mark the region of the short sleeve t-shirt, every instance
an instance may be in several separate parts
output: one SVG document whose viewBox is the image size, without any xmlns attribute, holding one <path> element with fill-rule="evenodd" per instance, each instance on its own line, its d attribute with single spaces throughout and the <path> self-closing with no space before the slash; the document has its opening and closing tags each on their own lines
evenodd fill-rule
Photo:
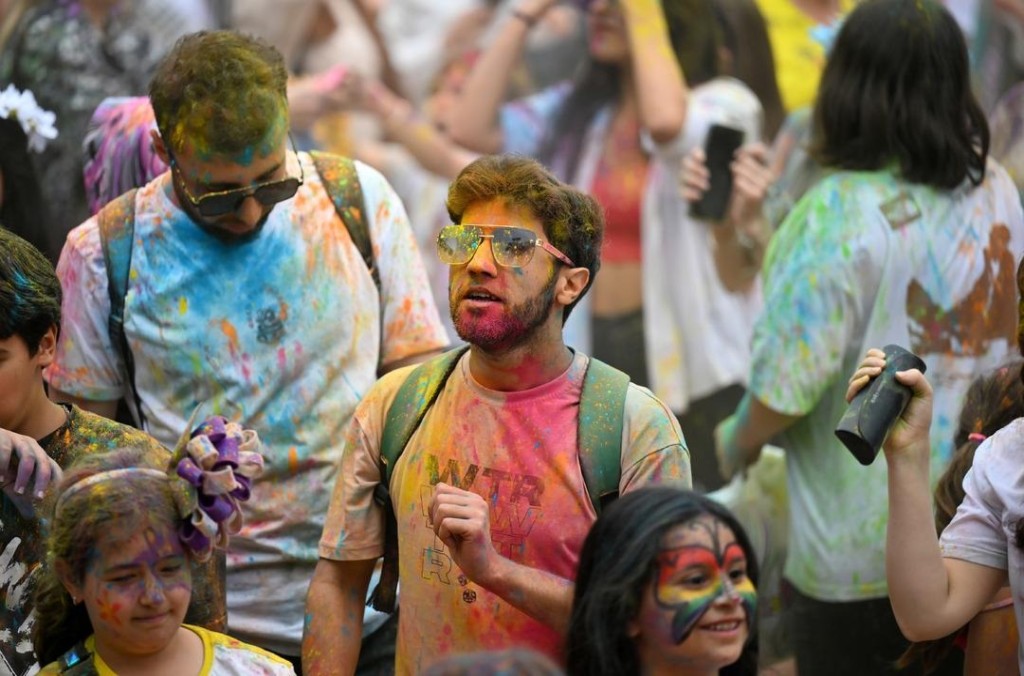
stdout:
<svg viewBox="0 0 1024 676">
<path fill-rule="evenodd" d="M 596 515 L 581 474 L 577 449 L 579 400 L 588 358 L 578 352 L 564 375 L 536 388 L 515 392 L 496 392 L 481 387 L 469 372 L 469 354 L 463 357 L 396 464 L 390 488 L 399 530 L 400 556 L 399 673 L 416 673 L 447 654 L 514 647 L 532 647 L 560 660 L 558 633 L 524 614 L 462 574 L 442 542 L 435 537 L 427 516 L 434 486 L 441 482 L 480 494 L 489 501 L 491 537 L 497 552 L 517 563 L 574 580 L 580 547 Z M 373 499 L 373 490 L 381 478 L 378 466 L 384 417 L 409 369 L 385 376 L 361 404 L 351 428 L 320 549 L 321 557 L 337 560 L 374 559 L 383 553 L 383 514 Z M 675 417 L 647 390 L 631 384 L 627 396 L 622 450 L 620 492 L 653 483 L 690 488 L 689 456 Z"/>
<path fill-rule="evenodd" d="M 200 229 L 169 199 L 169 173 L 165 173 L 136 193 L 134 243 L 125 308 L 125 333 L 135 361 L 135 383 L 150 434 L 172 447 L 198 405 L 202 417 L 215 412 L 259 431 L 267 464 L 244 508 L 245 526 L 231 541 L 228 564 L 229 623 L 233 635 L 285 654 L 299 654 L 307 586 L 317 559 L 317 547 L 341 453 L 344 430 L 356 406 L 376 380 L 378 367 L 447 345 L 416 243 L 401 202 L 379 172 L 357 162 L 368 226 L 381 279 L 380 293 L 340 219 L 308 154 L 289 155 L 289 174 L 298 176 L 297 160 L 302 162 L 305 181 L 294 198 L 275 206 L 258 236 L 245 242 L 226 243 Z M 57 271 L 65 291 L 63 328 L 55 362 L 46 375 L 54 388 L 89 400 L 113 400 L 123 393 L 120 358 L 111 345 L 107 327 L 109 305 L 106 274 L 96 219 L 91 219 L 70 234 Z"/>
<path fill-rule="evenodd" d="M 273 654 L 223 634 L 195 626 L 183 625 L 184 628 L 195 633 L 203 642 L 203 664 L 197 676 L 294 676 L 295 672 L 292 664 Z M 93 666 L 97 676 L 116 676 L 116 672 L 95 652 L 95 637 L 91 636 L 85 640 L 85 650 L 93 656 Z M 40 673 L 44 675 L 62 673 L 57 663 L 50 663 Z"/>
<path fill-rule="evenodd" d="M 1024 616 L 1024 606 L 1020 603 L 1024 590 L 1024 553 L 1015 543 L 1017 525 L 1024 520 L 1024 464 L 1022 455 L 1024 435 L 1024 419 L 1017 419 L 981 444 L 977 450 L 972 467 L 964 479 L 963 486 L 965 497 L 951 522 L 941 534 L 940 545 L 944 557 L 958 559 L 1007 571 L 1012 594 L 1017 625 L 1021 640 L 1018 649 L 1019 669 L 1024 670 Z"/>
<path fill-rule="evenodd" d="M 947 463 L 963 394 L 973 378 L 1001 363 L 1015 344 L 1017 305 L 1015 270 L 1024 248 L 1024 220 L 1016 190 L 1001 167 L 991 162 L 981 187 L 943 191 L 903 181 L 891 171 L 836 173 L 822 180 L 796 206 L 769 244 L 764 270 L 765 310 L 755 323 L 750 391 L 771 410 L 801 418 L 779 438 L 786 451 L 792 527 L 785 575 L 802 593 L 827 602 L 885 597 L 884 542 L 888 515 L 884 461 L 862 467 L 836 438 L 833 431 L 847 406 L 844 397 L 848 378 L 869 348 L 895 343 L 924 358 L 935 389 L 935 412 L 931 434 L 933 479 Z"/>
</svg>

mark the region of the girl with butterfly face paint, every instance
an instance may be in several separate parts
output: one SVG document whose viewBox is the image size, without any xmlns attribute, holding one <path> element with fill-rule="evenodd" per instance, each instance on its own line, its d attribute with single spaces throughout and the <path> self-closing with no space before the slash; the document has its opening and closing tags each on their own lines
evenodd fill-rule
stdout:
<svg viewBox="0 0 1024 676">
<path fill-rule="evenodd" d="M 643 489 L 623 496 L 601 515 L 585 542 L 581 556 L 567 648 L 569 674 L 661 673 L 691 675 L 756 673 L 756 557 L 741 526 L 726 509 L 701 495 L 665 488 Z"/>
</svg>

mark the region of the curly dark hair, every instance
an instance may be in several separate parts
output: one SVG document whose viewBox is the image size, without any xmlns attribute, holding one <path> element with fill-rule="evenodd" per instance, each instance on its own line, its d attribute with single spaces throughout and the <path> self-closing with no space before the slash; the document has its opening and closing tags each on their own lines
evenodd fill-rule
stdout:
<svg viewBox="0 0 1024 676">
<path fill-rule="evenodd" d="M 984 179 L 990 132 L 985 117 L 971 90 L 966 43 L 960 28 L 950 13 L 936 0 L 868 0 L 859 5 L 844 22 L 823 73 L 814 110 L 812 152 L 823 166 L 852 170 L 877 170 L 895 162 L 903 179 L 948 190 L 958 186 L 967 178 L 976 186 Z"/>
<path fill-rule="evenodd" d="M 288 119 L 287 96 L 287 71 L 281 54 L 264 41 L 232 31 L 201 31 L 181 38 L 160 64 L 150 84 L 149 94 L 160 133 L 172 151 L 181 151 L 186 140 L 202 153 L 208 155 L 231 155 L 242 153 L 264 139 Z"/>
<path fill-rule="evenodd" d="M 655 575 L 655 564 L 663 538 L 672 528 L 708 514 L 730 528 L 747 559 L 747 575 L 756 586 L 758 578 L 756 554 L 742 526 L 725 507 L 700 494 L 668 487 L 652 487 L 633 491 L 616 500 L 601 515 L 586 538 L 581 552 L 575 587 L 573 608 L 567 638 L 567 660 L 569 676 L 617 676 L 621 674 L 639 674 L 643 672 L 635 642 L 627 633 L 630 622 L 638 615 L 643 595 Z M 752 676 L 757 673 L 757 651 L 756 634 L 751 626 L 750 637 L 738 661 L 721 669 L 720 674 L 731 676 Z"/>
<path fill-rule="evenodd" d="M 577 266 L 587 268 L 590 273 L 589 282 L 577 299 L 564 310 L 563 323 L 572 310 L 593 284 L 600 266 L 600 252 L 604 227 L 603 210 L 592 197 L 560 181 L 536 160 L 513 154 L 484 156 L 467 165 L 450 186 L 446 205 L 453 223 L 460 223 L 464 212 L 473 203 L 502 198 L 512 205 L 526 208 L 539 220 L 550 243 L 568 256 Z"/>
<path fill-rule="evenodd" d="M 59 332 L 61 317 L 62 288 L 51 263 L 37 248 L 24 239 L 0 227 L 0 340 L 16 336 L 23 340 L 30 355 L 34 356 L 38 351 L 42 337 L 53 327 Z"/>
</svg>

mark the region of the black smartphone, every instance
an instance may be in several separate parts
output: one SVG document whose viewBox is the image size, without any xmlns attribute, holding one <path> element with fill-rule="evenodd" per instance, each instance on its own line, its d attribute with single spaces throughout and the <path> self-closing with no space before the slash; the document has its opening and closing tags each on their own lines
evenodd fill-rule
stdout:
<svg viewBox="0 0 1024 676">
<path fill-rule="evenodd" d="M 723 125 L 715 124 L 709 128 L 705 143 L 706 166 L 709 172 L 709 187 L 700 200 L 692 203 L 690 207 L 690 215 L 698 219 L 717 221 L 725 216 L 732 190 L 732 174 L 730 166 L 736 152 L 745 140 L 743 130 Z"/>
</svg>

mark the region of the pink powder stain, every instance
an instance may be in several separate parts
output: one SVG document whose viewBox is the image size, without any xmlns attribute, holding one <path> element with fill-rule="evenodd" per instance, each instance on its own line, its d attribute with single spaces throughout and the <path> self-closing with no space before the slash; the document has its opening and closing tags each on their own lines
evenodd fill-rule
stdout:
<svg viewBox="0 0 1024 676">
<path fill-rule="evenodd" d="M 279 347 L 277 351 L 277 357 L 278 365 L 279 369 L 283 372 L 287 369 L 287 355 L 286 351 L 284 347 Z"/>
<path fill-rule="evenodd" d="M 251 374 L 252 374 L 250 365 L 251 359 L 250 355 L 244 354 L 242 358 L 241 368 L 243 377 L 247 383 L 251 384 Z M 234 351 L 232 351 L 233 357 L 234 355 Z"/>
</svg>

